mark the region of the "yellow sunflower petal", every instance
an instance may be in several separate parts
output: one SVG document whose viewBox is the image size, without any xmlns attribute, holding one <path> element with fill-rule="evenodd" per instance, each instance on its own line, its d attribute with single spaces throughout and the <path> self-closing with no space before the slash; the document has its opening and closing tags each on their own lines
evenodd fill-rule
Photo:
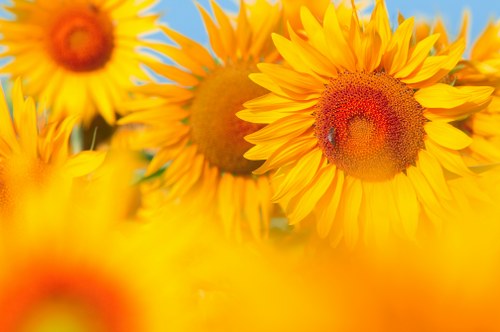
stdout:
<svg viewBox="0 0 500 332">
<path fill-rule="evenodd" d="M 340 201 L 343 194 L 344 182 L 344 172 L 336 171 L 336 176 L 330 187 L 321 200 L 318 204 L 319 208 L 320 206 L 317 226 L 317 230 L 320 237 L 325 238 L 331 230 L 337 214 Z"/>
<path fill-rule="evenodd" d="M 234 178 L 229 174 L 223 174 L 220 180 L 218 196 L 220 204 L 222 204 L 219 210 L 226 235 L 228 236 L 232 233 L 234 225 L 234 219 L 236 212 L 236 207 L 232 204 L 226 204 L 228 198 L 234 194 Z"/>
<path fill-rule="evenodd" d="M 324 73 L 331 73 L 333 74 L 337 72 L 335 67 L 326 57 L 326 56 L 311 46 L 310 46 L 308 42 L 304 40 L 293 31 L 289 28 L 289 34 L 292 42 L 295 43 L 300 50 L 299 54 L 301 55 L 303 59 L 318 75 L 324 75 Z M 316 77 L 321 79 L 321 76 Z"/>
<path fill-rule="evenodd" d="M 455 150 L 460 150 L 465 148 L 472 143 L 472 138 L 466 135 L 466 134 L 452 126 L 444 122 L 433 121 L 425 123 L 425 130 L 429 137 L 435 142 L 439 144 L 444 147 Z"/>
<path fill-rule="evenodd" d="M 362 39 L 361 46 L 362 50 L 358 56 L 362 65 L 364 70 L 368 72 L 372 72 L 379 66 L 382 59 L 383 54 L 382 45 L 382 40 L 380 36 L 371 23 L 370 24 L 367 29 L 368 31 L 368 37 Z"/>
<path fill-rule="evenodd" d="M 423 174 L 419 168 L 412 166 L 407 169 L 407 175 L 413 186 L 419 200 L 426 208 L 433 212 L 440 211 L 440 205 L 439 201 L 428 180 Z"/>
<path fill-rule="evenodd" d="M 12 120 L 9 109 L 6 102 L 5 95 L 3 89 L 0 84 L 0 131 L 2 134 L 2 139 L 8 143 L 13 145 L 12 148 L 15 148 L 17 140 L 16 139 L 16 135 L 13 128 L 12 124 Z"/>
<path fill-rule="evenodd" d="M 261 233 L 262 229 L 260 212 L 259 205 L 259 192 L 254 179 L 245 179 L 245 185 L 243 186 L 245 190 L 244 197 L 245 200 L 243 204 L 244 208 L 244 212 L 249 224 L 251 232 L 253 237 L 257 239 L 261 237 Z"/>
<path fill-rule="evenodd" d="M 227 54 L 217 28 L 215 24 L 210 17 L 207 11 L 198 3 L 196 3 L 197 7 L 201 14 L 204 22 L 204 24 L 207 30 L 211 46 L 214 51 L 221 59 L 225 59 L 227 56 Z"/>
<path fill-rule="evenodd" d="M 406 77 L 401 79 L 401 81 L 409 85 L 417 87 L 424 87 L 437 82 L 451 71 L 456 65 L 461 58 L 465 48 L 465 43 L 463 40 L 459 40 L 451 46 L 448 54 L 429 57 L 424 61 L 417 71 Z"/>
<path fill-rule="evenodd" d="M 425 144 L 427 149 L 439 162 L 445 168 L 451 172 L 463 176 L 473 176 L 475 175 L 466 165 L 462 157 L 457 151 L 449 149 L 435 143 L 431 140 L 427 140 Z"/>
<path fill-rule="evenodd" d="M 307 184 L 311 182 L 315 174 L 319 169 L 323 156 L 320 151 L 313 151 L 301 158 L 297 163 L 285 177 L 278 187 L 272 199 L 274 201 L 278 201 L 285 196 L 294 195 L 307 186 Z"/>
<path fill-rule="evenodd" d="M 64 175 L 72 177 L 79 177 L 90 173 L 95 170 L 103 163 L 107 153 L 100 151 L 83 151 L 69 158 L 67 162 L 65 163 L 62 171 Z"/>
<path fill-rule="evenodd" d="M 168 168 L 165 174 L 166 180 L 166 185 L 171 185 L 178 181 L 190 168 L 193 163 L 196 153 L 196 146 L 191 146 L 186 149 L 185 153 L 182 154 L 176 158 Z"/>
<path fill-rule="evenodd" d="M 409 59 L 405 65 L 393 75 L 397 78 L 403 78 L 408 76 L 417 69 L 417 67 L 421 65 L 429 55 L 430 52 L 439 38 L 440 34 L 434 34 L 425 38 L 417 43 L 413 49 L 410 54 Z"/>
<path fill-rule="evenodd" d="M 409 237 L 413 239 L 415 238 L 418 225 L 419 215 L 419 206 L 415 192 L 410 181 L 406 175 L 400 173 L 395 176 L 393 184 L 394 195 L 404 231 Z"/>
<path fill-rule="evenodd" d="M 199 84 L 199 79 L 191 73 L 183 70 L 176 66 L 166 64 L 158 62 L 154 62 L 150 61 L 150 62 L 145 63 L 146 65 L 158 74 L 163 76 L 168 79 L 176 82 L 184 86 L 195 86 Z"/>
<path fill-rule="evenodd" d="M 344 209 L 343 221 L 344 229 L 344 236 L 347 247 L 353 248 L 356 243 L 360 234 L 358 216 L 360 212 L 360 208 L 363 196 L 361 181 L 358 179 L 351 177 L 345 177 L 346 184 L 345 191 L 346 199 Z"/>
<path fill-rule="evenodd" d="M 264 163 L 264 164 L 254 171 L 253 173 L 258 175 L 263 174 L 274 168 L 280 167 L 285 165 L 293 161 L 298 160 L 301 156 L 306 154 L 314 148 L 317 144 L 317 142 L 309 137 L 299 137 L 299 138 L 291 140 L 288 144 L 283 146 L 271 154 Z M 244 156 L 248 159 L 252 160 L 255 156 L 252 148 Z M 260 157 L 255 159 L 257 160 L 266 159 Z"/>
<path fill-rule="evenodd" d="M 282 56 L 287 62 L 295 71 L 305 73 L 313 76 L 317 75 L 307 66 L 307 63 L 303 59 L 301 55 L 295 47 L 293 43 L 284 37 L 277 34 L 273 34 L 272 37 L 276 48 Z"/>
<path fill-rule="evenodd" d="M 237 46 L 239 51 L 243 54 L 248 53 L 251 41 L 251 28 L 248 19 L 247 14 L 247 10 L 246 5 L 244 1 L 240 1 L 240 8 L 237 20 L 236 33 L 235 31 L 236 36 L 236 40 Z"/>
<path fill-rule="evenodd" d="M 17 109 L 17 114 L 14 115 L 18 137 L 19 142 L 25 152 L 32 158 L 37 158 L 38 151 L 37 150 L 37 140 L 38 136 L 37 117 L 37 113 L 34 102 L 33 98 L 28 98 L 25 102 L 21 109 Z"/>
<path fill-rule="evenodd" d="M 306 74 L 301 74 L 277 64 L 268 64 L 262 63 L 258 65 L 260 71 L 273 79 L 276 83 L 290 91 L 297 93 L 301 93 L 303 91 L 304 87 L 309 90 L 314 91 L 321 91 L 324 87 L 324 83 L 328 82 L 326 81 L 323 82 L 312 77 Z"/>
<path fill-rule="evenodd" d="M 352 71 L 355 71 L 355 57 L 350 46 L 347 42 L 340 26 L 336 11 L 334 5 L 329 5 L 324 18 L 324 26 L 330 57 L 334 59 L 334 63 L 338 63 L 341 68 Z"/>
<path fill-rule="evenodd" d="M 372 225 L 372 239 L 367 238 L 368 233 L 366 224 L 370 221 L 365 219 L 365 239 L 366 243 L 370 244 L 370 242 L 377 246 L 382 247 L 387 243 L 391 232 L 391 226 L 397 220 L 398 224 L 402 222 L 399 217 L 396 208 L 394 193 L 389 183 L 382 182 L 376 183 L 372 183 L 372 190 L 370 195 L 363 190 L 363 200 L 368 204 L 365 204 L 365 210 L 372 210 L 372 217 L 371 221 Z M 365 185 L 369 183 L 362 183 Z"/>
<path fill-rule="evenodd" d="M 437 160 L 428 152 L 425 150 L 421 150 L 419 153 L 417 164 L 423 175 L 428 179 L 430 184 L 436 193 L 440 193 L 443 197 L 447 199 L 451 199 L 451 194 L 447 183 L 446 182 L 441 166 Z"/>
<path fill-rule="evenodd" d="M 193 187 L 194 185 L 199 179 L 202 174 L 203 170 L 204 162 L 204 157 L 201 155 L 196 155 L 194 159 L 190 165 L 190 172 L 187 176 L 184 174 L 177 180 L 172 184 L 170 189 L 168 193 L 171 197 L 177 198 L 178 197 L 182 197 L 188 193 Z"/>
<path fill-rule="evenodd" d="M 498 43 L 500 40 L 499 36 L 498 38 L 499 24 L 492 23 L 491 21 L 486 28 L 474 45 L 471 51 L 471 59 L 481 61 L 490 58 L 492 54 L 498 53 Z"/>
<path fill-rule="evenodd" d="M 311 12 L 307 6 L 302 6 L 300 9 L 300 14 L 303 25 L 306 33 L 311 43 L 316 49 L 320 50 L 324 50 L 325 53 L 327 49 L 327 44 L 325 34 L 321 25 L 316 18 Z"/>
<path fill-rule="evenodd" d="M 92 87 L 90 89 L 90 93 L 93 97 L 94 101 L 101 113 L 104 119 L 109 123 L 114 123 L 116 117 L 113 106 L 103 85 L 103 82 L 99 80 L 98 76 L 93 76 L 91 80 Z"/>
<path fill-rule="evenodd" d="M 409 18 L 400 25 L 399 26 L 394 34 L 388 47 L 388 52 L 386 56 L 385 63 L 385 67 L 389 74 L 394 74 L 402 68 L 407 62 L 408 58 L 409 46 L 410 40 L 412 36 L 414 23 L 414 18 Z"/>
<path fill-rule="evenodd" d="M 422 106 L 426 108 L 449 109 L 457 107 L 468 102 L 483 103 L 490 99 L 491 93 L 495 90 L 491 87 L 455 87 L 445 84 L 439 83 L 431 86 L 419 89 L 415 94 L 415 98 Z"/>
<path fill-rule="evenodd" d="M 174 30 L 162 25 L 160 25 L 161 30 L 169 37 L 177 43 L 188 55 L 188 56 L 196 61 L 200 64 L 208 69 L 213 69 L 215 65 L 214 59 L 206 49 L 198 43 L 191 39 L 179 33 Z"/>
<path fill-rule="evenodd" d="M 311 128 L 315 120 L 311 115 L 303 114 L 294 114 L 276 121 L 262 129 L 246 136 L 245 139 L 249 142 L 255 144 L 265 141 L 279 140 L 285 136 L 288 138 L 292 138 L 298 136 L 307 130 Z"/>
<path fill-rule="evenodd" d="M 158 52 L 167 57 L 179 65 L 187 69 L 194 74 L 200 76 L 204 76 L 206 72 L 202 64 L 193 59 L 186 55 L 185 51 L 179 48 L 161 43 L 150 43 L 149 45 L 153 48 Z"/>
<path fill-rule="evenodd" d="M 476 136 L 473 140 L 472 144 L 470 146 L 471 150 L 482 155 L 484 157 L 488 159 L 500 162 L 500 150 L 497 144 L 491 142 L 480 136 Z"/>
<path fill-rule="evenodd" d="M 377 0 L 373 11 L 371 16 L 370 21 L 375 23 L 376 30 L 381 38 L 382 48 L 385 52 L 386 47 L 389 42 L 392 35 L 391 29 L 390 25 L 387 11 L 385 7 L 384 1 L 380 0 Z"/>
<path fill-rule="evenodd" d="M 312 180 L 311 184 L 304 190 L 299 200 L 292 209 L 292 211 L 288 214 L 289 222 L 292 225 L 296 224 L 310 214 L 314 207 L 331 185 L 336 173 L 336 167 L 327 166 L 325 167 L 317 173 L 316 178 Z"/>
<path fill-rule="evenodd" d="M 235 55 L 234 50 L 236 45 L 234 31 L 230 22 L 227 16 L 217 3 L 214 1 L 210 1 L 216 19 L 219 24 L 220 30 L 220 38 L 223 46 L 226 51 L 226 54 Z M 235 56 L 233 56 L 233 60 L 237 60 Z"/>
</svg>

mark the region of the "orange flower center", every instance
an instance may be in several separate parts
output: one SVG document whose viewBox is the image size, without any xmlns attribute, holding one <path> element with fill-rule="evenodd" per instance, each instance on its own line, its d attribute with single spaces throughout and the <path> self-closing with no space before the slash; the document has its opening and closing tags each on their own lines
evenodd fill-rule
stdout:
<svg viewBox="0 0 500 332">
<path fill-rule="evenodd" d="M 235 113 L 243 109 L 242 103 L 265 94 L 266 90 L 255 84 L 247 76 L 256 70 L 244 65 L 231 67 L 221 68 L 214 72 L 199 85 L 195 92 L 195 97 L 191 106 L 191 116 L 190 121 L 193 141 L 198 145 L 198 149 L 207 159 L 213 165 L 224 171 L 242 175 L 249 174 L 262 164 L 258 161 L 250 161 L 244 158 L 243 154 L 252 146 L 244 140 L 244 136 L 254 132 L 261 128 L 261 125 L 246 122 L 236 117 Z"/>
<path fill-rule="evenodd" d="M 330 81 L 320 99 L 315 113 L 316 119 L 315 132 L 320 146 L 329 161 L 350 175 L 365 180 L 380 181 L 389 179 L 416 162 L 419 150 L 423 148 L 425 133 L 424 128 L 425 120 L 422 106 L 415 100 L 413 91 L 398 80 L 382 72 L 374 73 L 355 73 L 345 72 Z"/>
<path fill-rule="evenodd" d="M 120 332 L 139 331 L 135 320 L 137 314 L 130 305 L 129 297 L 120 286 L 107 278 L 105 274 L 86 266 L 59 266 L 62 264 L 44 263 L 21 270 L 21 274 L 14 276 L 4 284 L 0 298 L 0 331 L 39 332 L 65 331 L 80 332 Z"/>
<path fill-rule="evenodd" d="M 49 34 L 48 46 L 54 60 L 59 64 L 69 70 L 79 72 L 92 71 L 103 67 L 109 60 L 112 54 L 114 44 L 113 41 L 113 27 L 110 18 L 106 15 L 98 11 L 96 7 L 92 5 L 86 6 L 74 7 L 61 13 L 54 22 Z"/>
</svg>

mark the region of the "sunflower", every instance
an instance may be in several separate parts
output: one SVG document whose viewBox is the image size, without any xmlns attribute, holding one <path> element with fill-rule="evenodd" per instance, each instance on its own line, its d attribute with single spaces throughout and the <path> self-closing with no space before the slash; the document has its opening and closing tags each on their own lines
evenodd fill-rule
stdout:
<svg viewBox="0 0 500 332">
<path fill-rule="evenodd" d="M 439 36 L 434 34 L 417 43 L 412 43 L 414 18 L 405 19 L 392 33 L 384 3 L 378 0 L 368 23 L 361 25 L 354 10 L 349 21 L 340 20 L 333 4 L 328 7 L 322 24 L 308 10 L 302 7 L 301 18 L 308 40 L 303 40 L 291 29 L 290 39 L 274 34 L 273 39 L 278 50 L 285 60 L 283 64 L 259 64 L 260 73 L 250 75 L 251 79 L 272 92 L 245 104 L 247 109 L 238 113 L 239 117 L 250 122 L 269 125 L 245 138 L 254 145 L 245 155 L 249 160 L 266 160 L 254 173 L 259 174 L 272 171 L 277 188 L 273 199 L 284 207 L 290 224 L 297 224 L 310 214 L 316 218 L 319 236 L 330 239 L 334 246 L 343 238 L 347 246 L 354 246 L 361 234 L 367 242 L 383 243 L 391 230 L 415 238 L 420 217 L 424 216 L 438 226 L 445 217 L 442 208 L 452 201 L 444 171 L 463 176 L 472 175 L 458 151 L 468 146 L 472 139 L 448 123 L 489 102 L 493 88 L 488 87 L 454 86 L 440 82 L 457 64 L 465 47 L 461 39 L 438 55 L 429 55 Z"/>
<path fill-rule="evenodd" d="M 271 190 L 267 175 L 255 177 L 252 173 L 261 163 L 247 160 L 242 156 L 250 146 L 242 137 L 259 129 L 261 125 L 244 122 L 236 117 L 235 113 L 243 108 L 242 104 L 246 101 L 265 94 L 265 90 L 248 79 L 249 74 L 257 71 L 256 63 L 262 61 L 276 62 L 278 56 L 270 38 L 270 33 L 277 30 L 280 24 L 280 13 L 279 7 L 262 0 L 247 6 L 243 0 L 234 27 L 231 19 L 214 0 L 210 2 L 216 19 L 211 18 L 204 8 L 199 8 L 210 39 L 211 51 L 168 27 L 161 27 L 164 33 L 180 46 L 157 44 L 151 46 L 174 61 L 177 65 L 149 64 L 157 73 L 171 80 L 174 84 L 148 84 L 139 88 L 139 92 L 154 98 L 140 99 L 126 105 L 126 111 L 133 112 L 119 121 L 121 125 L 139 124 L 146 127 L 131 139 L 136 147 L 160 148 L 147 169 L 147 175 L 153 174 L 169 162 L 163 177 L 163 184 L 169 191 L 170 200 L 191 198 L 195 204 L 202 204 L 196 210 L 208 211 L 214 205 L 213 211 L 221 217 L 227 235 L 240 237 L 242 229 L 248 229 L 257 238 L 266 234 L 272 207 L 270 200 Z"/>
<path fill-rule="evenodd" d="M 1 225 L 0 250 L 0 330 L 6 332 L 44 332 L 63 331 L 124 332 L 191 331 L 189 316 L 194 314 L 196 306 L 196 296 L 192 281 L 181 272 L 193 256 L 189 256 L 196 248 L 190 244 L 190 232 L 177 229 L 169 239 L 167 233 L 151 225 L 160 225 L 151 220 L 151 224 L 124 223 L 113 205 L 105 204 L 119 195 L 114 188 L 93 181 L 92 186 L 85 184 L 77 187 L 72 197 L 62 197 L 58 195 L 42 195 L 26 202 L 24 210 Z M 62 189 L 58 184 L 50 183 L 48 191 L 56 193 Z M 170 219 L 175 217 L 171 210 Z"/>
<path fill-rule="evenodd" d="M 9 212 L 13 206 L 22 206 L 18 200 L 25 193 L 35 190 L 42 190 L 47 183 L 54 180 L 70 180 L 88 174 L 97 168 L 103 161 L 105 154 L 101 152 L 85 151 L 73 155 L 69 154 L 68 140 L 77 118 L 67 118 L 62 121 L 48 121 L 43 119 L 43 114 L 38 114 L 32 98 L 24 99 L 20 78 L 15 83 L 12 95 L 13 110 L 11 114 L 2 91 L 0 98 L 0 213 Z"/>
<path fill-rule="evenodd" d="M 473 137 L 473 143 L 466 149 L 472 159 L 468 162 L 472 165 L 482 165 L 490 163 L 500 163 L 500 22 L 489 24 L 473 46 L 469 58 L 462 61 L 463 68 L 456 73 L 456 85 L 460 86 L 465 85 L 486 85 L 491 86 L 495 89 L 492 100 L 488 107 L 457 123 L 457 126 L 467 132 Z"/>
<path fill-rule="evenodd" d="M 60 0 L 16 0 L 8 10 L 14 15 L 13 19 L 1 19 L 0 32 L 3 37 L 2 42 L 6 47 L 3 54 L 14 59 L 0 70 L 4 73 L 24 77 L 27 81 L 27 90 L 29 94 L 46 103 L 57 117 L 66 114 L 75 114 L 83 118 L 84 122 L 89 124 L 97 110 L 110 125 L 115 121 L 115 107 L 126 95 L 127 89 L 132 86 L 131 77 L 144 79 L 145 75 L 139 67 L 144 56 L 137 52 L 137 48 L 146 45 L 138 36 L 155 30 L 156 15 L 142 15 L 138 14 L 154 4 L 155 0 L 134 1 L 120 0 L 78 0 L 74 1 Z"/>
<path fill-rule="evenodd" d="M 500 40 L 499 36 L 500 30 L 500 22 L 488 24 L 486 28 L 473 45 L 469 57 L 462 60 L 453 73 L 446 79 L 456 86 L 479 85 L 490 86 L 495 89 L 491 103 L 486 107 L 482 107 L 476 112 L 452 123 L 457 127 L 472 137 L 473 141 L 463 152 L 467 164 L 476 167 L 479 171 L 483 165 L 488 169 L 491 164 L 500 163 L 500 133 L 499 129 L 500 121 Z M 447 28 L 439 19 L 433 26 L 427 23 L 421 23 L 421 38 L 429 34 L 431 30 L 440 33 L 440 37 L 434 48 L 437 53 L 448 47 L 450 43 Z M 466 34 L 469 18 L 467 12 L 460 30 L 459 37 L 467 38 Z"/>
</svg>

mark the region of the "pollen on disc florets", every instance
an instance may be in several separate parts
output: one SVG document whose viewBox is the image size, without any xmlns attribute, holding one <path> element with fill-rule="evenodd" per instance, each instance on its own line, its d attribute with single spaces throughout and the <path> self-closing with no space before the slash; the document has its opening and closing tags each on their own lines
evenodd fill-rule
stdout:
<svg viewBox="0 0 500 332">
<path fill-rule="evenodd" d="M 425 134 L 424 125 L 426 120 L 423 114 L 423 107 L 414 99 L 414 91 L 398 80 L 383 72 L 364 73 L 360 72 L 344 72 L 331 79 L 321 97 L 315 111 L 316 122 L 315 133 L 318 139 L 318 143 L 328 160 L 349 175 L 365 180 L 378 181 L 387 180 L 416 162 L 419 150 L 424 148 L 424 140 Z"/>
<path fill-rule="evenodd" d="M 113 26 L 109 17 L 104 13 L 100 12 L 97 7 L 89 5 L 90 6 L 75 6 L 61 11 L 57 16 L 51 26 L 47 40 L 48 44 L 48 48 L 53 58 L 58 64 L 71 71 L 82 72 L 95 70 L 103 67 L 111 57 L 114 46 Z"/>
<path fill-rule="evenodd" d="M 251 161 L 246 159 L 242 156 L 252 145 L 245 141 L 244 137 L 260 129 L 261 125 L 243 121 L 234 115 L 243 108 L 243 103 L 254 98 L 264 95 L 267 91 L 253 82 L 248 78 L 249 74 L 257 70 L 246 65 L 235 65 L 217 69 L 201 82 L 195 92 L 195 96 L 190 108 L 191 112 L 190 122 L 192 139 L 198 146 L 199 150 L 211 164 L 223 171 L 239 175 L 248 175 L 263 163 L 259 161 Z"/>
</svg>

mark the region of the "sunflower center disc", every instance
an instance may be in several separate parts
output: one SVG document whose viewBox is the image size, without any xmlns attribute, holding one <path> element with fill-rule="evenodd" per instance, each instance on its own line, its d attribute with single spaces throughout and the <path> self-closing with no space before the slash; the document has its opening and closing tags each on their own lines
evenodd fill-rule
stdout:
<svg viewBox="0 0 500 332">
<path fill-rule="evenodd" d="M 91 71 L 101 68 L 107 63 L 111 56 L 113 49 L 113 28 L 109 17 L 98 12 L 96 8 L 92 6 L 75 8 L 61 13 L 55 21 L 50 32 L 49 43 L 49 48 L 55 61 L 67 69 L 72 71 L 79 72 Z"/>
<path fill-rule="evenodd" d="M 249 161 L 242 156 L 252 145 L 244 140 L 244 136 L 254 132 L 261 128 L 261 125 L 246 122 L 236 117 L 235 113 L 243 109 L 242 103 L 265 94 L 266 90 L 253 83 L 247 76 L 254 71 L 249 67 L 231 67 L 221 68 L 214 72 L 201 83 L 195 92 L 195 97 L 191 106 L 191 117 L 190 121 L 192 132 L 192 138 L 209 162 L 224 171 L 236 174 L 249 174 L 261 165 L 261 161 Z"/>
<path fill-rule="evenodd" d="M 0 297 L 0 308 L 4 309 L 0 314 L 0 331 L 36 332 L 101 332 L 108 331 L 119 332 L 144 330 L 139 327 L 141 320 L 141 313 L 132 300 L 132 293 L 120 283 L 94 267 L 82 265 L 59 265 L 63 260 L 57 260 L 57 264 L 46 263 L 45 257 L 41 258 L 37 256 L 34 262 L 25 266 L 20 272 L 27 274 L 19 275 L 11 275 L 12 279 L 4 280 L 5 286 Z"/>
<path fill-rule="evenodd" d="M 315 131 L 320 147 L 330 162 L 350 175 L 364 180 L 375 181 L 387 180 L 416 162 L 419 150 L 423 148 L 425 135 L 424 126 L 426 120 L 423 115 L 423 107 L 415 100 L 412 90 L 398 80 L 382 72 L 374 73 L 355 73 L 345 72 L 330 81 L 322 95 L 315 111 L 316 121 Z"/>
</svg>

